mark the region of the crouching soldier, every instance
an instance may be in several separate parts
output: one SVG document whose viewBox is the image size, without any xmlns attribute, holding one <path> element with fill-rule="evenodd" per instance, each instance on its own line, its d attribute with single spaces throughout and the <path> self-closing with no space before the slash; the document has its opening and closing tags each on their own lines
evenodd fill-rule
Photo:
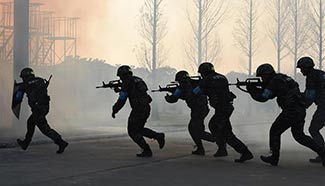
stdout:
<svg viewBox="0 0 325 186">
<path fill-rule="evenodd" d="M 297 68 L 300 68 L 301 72 L 306 78 L 306 85 L 304 93 L 306 100 L 306 105 L 307 109 L 313 102 L 318 106 L 314 114 L 310 124 L 309 131 L 312 137 L 319 146 L 325 148 L 324 139 L 320 131 L 325 125 L 325 72 L 321 70 L 313 68 L 315 65 L 313 61 L 310 57 L 303 57 L 298 60 L 297 64 Z M 320 156 L 318 156 L 309 160 L 310 162 L 317 163 L 323 162 Z"/>
<path fill-rule="evenodd" d="M 147 93 L 148 88 L 144 81 L 141 78 L 134 76 L 129 66 L 123 65 L 118 68 L 117 72 L 117 76 L 119 76 L 122 82 L 121 89 L 116 88 L 115 91 L 119 93 L 119 97 L 117 101 L 114 105 L 112 109 L 112 117 L 115 118 L 115 116 L 125 104 L 128 97 L 132 110 L 128 119 L 128 125 L 127 127 L 128 133 L 132 140 L 143 150 L 142 153 L 137 154 L 136 156 L 141 157 L 152 157 L 152 152 L 149 145 L 148 145 L 143 137 L 157 140 L 157 141 L 161 150 L 165 144 L 165 133 L 158 133 L 148 128 L 145 128 L 145 124 L 150 114 L 150 104 L 152 100 L 150 96 Z"/>
<path fill-rule="evenodd" d="M 205 151 L 202 143 L 202 139 L 211 142 L 215 142 L 215 140 L 211 133 L 205 131 L 204 120 L 207 115 L 208 115 L 209 111 L 207 96 L 202 94 L 197 96 L 192 93 L 193 89 L 198 85 L 198 80 L 194 80 L 190 78 L 188 72 L 184 71 L 180 71 L 176 73 L 175 81 L 179 82 L 179 87 L 170 95 L 165 96 L 166 101 L 170 103 L 176 103 L 180 99 L 184 100 L 189 108 L 191 109 L 191 118 L 188 127 L 189 132 L 193 140 L 197 147 L 196 151 L 192 151 L 192 154 L 199 155 L 205 155 Z"/>
<path fill-rule="evenodd" d="M 236 137 L 232 130 L 230 119 L 234 109 L 233 105 L 233 101 L 236 96 L 231 92 L 230 92 L 227 78 L 223 75 L 215 72 L 214 67 L 211 63 L 205 62 L 200 65 L 198 71 L 201 75 L 203 79 L 199 83 L 197 87 L 192 90 L 195 95 L 205 94 L 209 99 L 210 106 L 215 109 L 215 113 L 211 119 L 209 123 L 209 128 L 211 132 L 215 138 L 219 146 L 218 150 L 214 156 L 219 157 L 226 156 L 227 152 L 225 146 L 223 149 L 224 144 L 228 144 L 238 152 L 242 155 L 237 159 L 235 159 L 235 162 L 242 163 L 248 160 L 253 159 L 253 155 L 242 141 Z"/>
<path fill-rule="evenodd" d="M 305 105 L 304 100 L 300 92 L 298 83 L 296 82 L 290 77 L 286 75 L 275 72 L 273 68 L 270 64 L 262 64 L 257 68 L 256 72 L 256 76 L 261 77 L 263 84 L 262 88 L 257 86 L 248 84 L 247 89 L 253 99 L 260 102 L 265 102 L 270 99 L 277 98 L 277 102 L 282 111 L 273 123 L 270 130 L 270 134 L 269 141 L 270 149 L 272 153 L 270 156 L 260 156 L 261 160 L 274 166 L 278 165 L 280 154 L 280 150 L 281 134 L 290 128 L 293 136 L 296 141 L 301 144 L 309 148 L 318 154 L 322 158 L 323 162 L 323 166 L 325 166 L 325 151 L 323 147 L 318 146 L 314 140 L 303 132 L 306 113 Z"/>
</svg>

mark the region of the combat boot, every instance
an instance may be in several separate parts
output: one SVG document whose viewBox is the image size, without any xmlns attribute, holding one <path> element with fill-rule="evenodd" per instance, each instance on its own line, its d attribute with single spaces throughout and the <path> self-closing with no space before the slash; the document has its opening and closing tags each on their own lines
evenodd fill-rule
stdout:
<svg viewBox="0 0 325 186">
<path fill-rule="evenodd" d="M 316 157 L 312 159 L 309 159 L 309 162 L 314 163 L 321 163 L 322 161 L 321 157 L 319 156 Z"/>
<path fill-rule="evenodd" d="M 159 145 L 159 148 L 162 149 L 164 147 L 165 143 L 165 134 L 163 133 L 158 133 L 156 139 Z"/>
<path fill-rule="evenodd" d="M 273 166 L 277 166 L 279 161 L 279 158 L 277 158 L 271 155 L 272 156 L 260 156 L 260 158 L 263 162 L 271 164 Z"/>
<path fill-rule="evenodd" d="M 193 156 L 194 155 L 198 155 L 203 156 L 205 155 L 205 151 L 203 147 L 199 148 L 199 147 L 194 151 L 192 151 Z"/>
<path fill-rule="evenodd" d="M 62 154 L 67 146 L 68 146 L 68 143 L 66 141 L 62 140 L 58 143 L 57 144 L 59 145 L 59 149 L 55 152 L 58 154 Z"/>
<path fill-rule="evenodd" d="M 228 155 L 226 147 L 222 147 L 220 145 L 217 151 L 213 156 L 216 157 L 224 157 Z"/>
<path fill-rule="evenodd" d="M 138 157 L 152 157 L 152 152 L 148 144 L 147 147 L 145 147 L 141 153 L 135 155 Z"/>
<path fill-rule="evenodd" d="M 253 155 L 248 149 L 247 147 L 241 154 L 240 158 L 238 159 L 233 160 L 237 163 L 242 163 L 248 160 L 254 159 L 253 158 L 254 156 Z"/>
<path fill-rule="evenodd" d="M 16 139 L 18 140 L 16 140 L 18 145 L 24 150 L 26 150 L 27 149 L 29 144 L 24 140 Z"/>
</svg>

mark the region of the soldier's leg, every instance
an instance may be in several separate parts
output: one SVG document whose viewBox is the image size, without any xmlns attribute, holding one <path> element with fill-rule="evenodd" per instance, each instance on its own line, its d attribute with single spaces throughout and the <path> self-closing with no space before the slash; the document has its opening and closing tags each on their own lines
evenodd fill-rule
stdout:
<svg viewBox="0 0 325 186">
<path fill-rule="evenodd" d="M 325 123 L 325 108 L 320 107 L 318 106 L 316 111 L 313 116 L 311 123 L 310 122 L 309 132 L 315 142 L 320 146 L 324 148 L 325 147 L 324 143 L 324 139 L 320 132 L 320 130 L 324 127 Z M 308 160 L 313 163 L 318 163 L 322 162 L 322 160 L 320 156 L 317 156 Z"/>
<path fill-rule="evenodd" d="M 286 115 L 282 112 L 276 119 L 273 123 L 270 130 L 269 137 L 269 144 L 272 154 L 271 156 L 260 156 L 261 160 L 274 166 L 277 166 L 279 161 L 280 152 L 281 138 L 281 134 L 291 127 L 292 120 L 288 119 Z"/>
<path fill-rule="evenodd" d="M 224 134 L 227 144 L 233 148 L 239 153 L 241 154 L 240 158 L 236 159 L 235 158 L 235 162 L 242 163 L 248 160 L 253 159 L 253 155 L 248 148 L 240 139 L 236 137 L 232 130 L 231 124 L 229 118 L 228 119 L 224 119 L 221 123 L 222 127 L 222 133 Z"/>
<path fill-rule="evenodd" d="M 128 134 L 130 137 L 136 144 L 143 149 L 147 147 L 148 146 L 142 135 L 144 122 L 136 118 L 131 117 L 132 113 L 131 111 L 131 114 L 128 120 Z"/>
<path fill-rule="evenodd" d="M 137 111 L 132 110 L 130 116 L 128 120 L 128 125 L 127 130 L 128 128 L 128 133 L 131 139 L 142 149 L 143 149 L 142 153 L 137 154 L 138 157 L 150 157 L 152 156 L 152 152 L 149 145 L 148 145 L 143 137 L 143 135 L 145 120 L 141 119 L 141 116 L 139 119 L 138 115 L 141 114 L 136 112 Z M 146 132 L 150 133 L 149 131 Z"/>
<path fill-rule="evenodd" d="M 302 123 L 298 123 L 300 124 L 295 124 L 291 129 L 293 136 L 296 141 L 302 145 L 307 147 L 314 151 L 315 152 L 319 154 L 322 153 L 323 148 L 318 145 L 310 136 L 305 135 L 304 130 L 303 132 L 304 124 Z"/>
<path fill-rule="evenodd" d="M 188 126 L 188 130 L 193 140 L 197 147 L 198 148 L 194 151 L 192 151 L 192 154 L 201 155 L 205 155 L 205 151 L 202 143 L 201 136 L 201 135 L 204 131 L 204 126 L 200 124 L 200 122 L 199 120 L 195 118 L 191 118 L 191 119 Z"/>
<path fill-rule="evenodd" d="M 218 150 L 217 151 L 214 155 L 214 157 L 223 157 L 228 155 L 226 147 L 226 140 L 223 133 L 222 132 L 221 128 L 220 130 L 220 125 L 218 124 L 220 121 L 219 117 L 216 112 L 210 120 L 209 123 L 209 129 L 212 134 L 213 137 L 215 141 L 218 146 Z"/>
<path fill-rule="evenodd" d="M 27 131 L 25 135 L 25 139 L 23 140 L 17 139 L 17 142 L 20 147 L 24 150 L 26 150 L 28 147 L 31 141 L 35 130 L 36 122 L 35 118 L 35 114 L 33 114 L 28 118 L 27 123 Z"/>
<path fill-rule="evenodd" d="M 216 142 L 216 141 L 213 135 L 209 132 L 205 131 L 204 119 L 205 119 L 209 112 L 209 109 L 205 109 L 207 110 L 203 110 L 199 112 L 197 117 L 191 117 L 193 118 L 197 118 L 198 122 L 197 120 L 197 124 L 199 127 L 199 129 L 198 129 L 200 132 L 201 139 L 207 141 L 212 142 Z"/>
<path fill-rule="evenodd" d="M 45 117 L 46 116 L 39 116 L 37 120 L 37 125 L 41 132 L 48 137 L 53 140 L 56 144 L 60 143 L 62 139 L 60 135 L 48 125 L 47 121 Z"/>
<path fill-rule="evenodd" d="M 157 141 L 159 145 L 160 150 L 161 149 L 164 147 L 165 143 L 165 135 L 164 133 L 160 133 L 148 128 L 144 127 L 150 115 L 150 109 L 151 109 L 149 105 L 148 105 L 144 107 L 140 115 L 140 111 L 137 117 L 139 118 L 139 125 L 143 126 L 142 127 L 141 133 L 143 136 L 148 138 L 157 140 Z"/>
<path fill-rule="evenodd" d="M 325 123 L 325 108 L 322 108 L 318 107 L 314 115 L 313 116 L 309 129 L 309 131 L 312 137 L 316 143 L 320 146 L 324 148 L 325 147 L 324 143 L 324 139 L 320 132 L 320 130 L 324 127 Z"/>
<path fill-rule="evenodd" d="M 223 120 L 221 123 L 223 126 L 222 130 L 226 139 L 226 143 L 233 148 L 239 153 L 243 153 L 247 148 L 247 146 L 240 140 L 236 137 L 232 130 L 230 120 L 229 122 L 229 118 L 228 120 Z"/>
<path fill-rule="evenodd" d="M 35 131 L 35 127 L 37 123 L 36 124 L 37 120 L 36 122 L 36 116 L 37 115 L 33 114 L 28 118 L 27 123 L 27 131 L 25 136 L 25 140 L 24 140 L 28 145 L 31 142 L 33 135 Z"/>
<path fill-rule="evenodd" d="M 59 148 L 56 152 L 59 154 L 63 153 L 65 149 L 68 145 L 68 143 L 64 140 L 62 138 L 60 134 L 49 126 L 45 117 L 46 116 L 39 118 L 38 123 L 37 125 L 41 132 L 48 137 L 54 141 L 54 143 L 58 145 L 59 147 Z"/>
<path fill-rule="evenodd" d="M 315 152 L 319 155 L 319 159 L 316 160 L 316 158 L 314 161 L 310 160 L 312 162 L 322 162 L 323 166 L 325 166 L 325 151 L 324 147 L 319 146 L 312 138 L 304 134 L 304 130 L 303 132 L 304 126 L 304 122 L 300 123 L 298 123 L 293 126 L 291 128 L 294 139 L 299 143 L 309 148 Z"/>
</svg>

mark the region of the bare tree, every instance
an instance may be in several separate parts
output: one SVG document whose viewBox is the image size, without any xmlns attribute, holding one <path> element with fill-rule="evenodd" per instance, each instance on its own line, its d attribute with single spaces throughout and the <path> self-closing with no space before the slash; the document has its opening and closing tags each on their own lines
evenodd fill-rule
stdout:
<svg viewBox="0 0 325 186">
<path fill-rule="evenodd" d="M 237 23 L 234 30 L 234 37 L 237 43 L 238 48 L 243 52 L 246 57 L 248 57 L 248 73 L 249 77 L 252 76 L 252 61 L 257 51 L 258 47 L 256 43 L 257 38 L 256 33 L 256 23 L 258 19 L 257 10 L 258 5 L 257 2 L 259 1 L 249 0 L 242 0 L 244 6 L 241 10 L 240 18 L 238 19 L 236 23 Z"/>
<path fill-rule="evenodd" d="M 218 36 L 217 29 L 218 25 L 223 21 L 226 14 L 227 8 L 228 10 L 229 1 L 223 0 L 193 0 L 194 8 L 197 13 L 196 15 L 190 14 L 187 10 L 188 18 L 189 22 L 194 36 L 192 41 L 187 44 L 185 51 L 188 58 L 194 65 L 196 67 L 200 65 L 203 60 L 213 62 L 217 57 L 221 49 L 220 44 L 220 40 Z"/>
<path fill-rule="evenodd" d="M 166 56 L 163 49 L 162 40 L 166 36 L 167 30 L 166 24 L 168 23 L 163 19 L 162 2 L 165 0 L 144 0 L 144 4 L 140 11 L 140 25 L 139 32 L 143 40 L 140 45 L 137 49 L 137 53 L 136 53 L 138 61 L 142 66 L 146 68 L 150 71 L 153 72 L 162 65 L 165 60 L 166 60 Z"/>
<path fill-rule="evenodd" d="M 310 1 L 311 11 L 311 23 L 312 21 L 311 34 L 312 34 L 310 38 L 311 39 L 312 47 L 311 47 L 314 53 L 318 56 L 319 63 L 319 67 L 321 70 L 323 66 L 324 54 L 325 50 L 324 43 L 324 20 L 325 13 L 324 0 L 312 0 Z"/>
<path fill-rule="evenodd" d="M 164 0 L 144 0 L 144 4 L 140 11 L 140 27 L 139 31 L 143 41 L 137 49 L 137 56 L 138 60 L 142 66 L 146 68 L 151 72 L 152 72 L 151 77 L 151 82 L 148 83 L 152 85 L 152 82 L 156 82 L 156 70 L 162 65 L 164 61 L 166 56 L 163 51 L 163 47 L 162 42 L 163 39 L 166 35 L 167 31 L 166 26 L 167 22 L 163 18 L 163 13 L 162 8 Z M 159 120 L 158 105 L 154 100 L 152 110 L 152 119 Z"/>
<path fill-rule="evenodd" d="M 289 39 L 287 44 L 287 48 L 292 55 L 293 55 L 294 65 L 294 78 L 296 78 L 297 71 L 296 64 L 298 59 L 304 52 L 308 47 L 306 47 L 306 43 L 310 29 L 311 29 L 309 22 L 308 16 L 304 16 L 309 14 L 308 13 L 308 4 L 306 0 L 289 0 L 291 1 L 289 21 L 288 22 L 290 27 L 289 28 L 289 32 L 290 34 L 288 35 Z"/>
<path fill-rule="evenodd" d="M 287 23 L 289 14 L 289 10 L 290 1 L 286 0 L 265 0 L 267 9 L 272 19 L 271 20 L 271 24 L 269 30 L 270 38 L 272 41 L 276 49 L 277 59 L 277 71 L 280 72 L 281 68 L 281 60 L 288 56 L 289 52 L 285 51 L 288 41 L 288 36 L 287 38 L 289 27 Z"/>
</svg>

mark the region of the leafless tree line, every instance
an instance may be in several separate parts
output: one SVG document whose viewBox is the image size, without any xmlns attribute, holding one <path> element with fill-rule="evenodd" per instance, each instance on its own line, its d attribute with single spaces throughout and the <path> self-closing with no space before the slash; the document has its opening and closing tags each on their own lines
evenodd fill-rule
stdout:
<svg viewBox="0 0 325 186">
<path fill-rule="evenodd" d="M 209 61 L 213 63 L 220 60 L 220 55 L 223 44 L 218 31 L 224 21 L 231 17 L 237 16 L 233 31 L 233 36 L 237 47 L 247 59 L 247 63 L 243 64 L 247 67 L 248 76 L 252 76 L 253 58 L 258 54 L 258 50 L 262 39 L 269 38 L 272 42 L 274 46 L 274 52 L 276 55 L 277 71 L 281 73 L 281 65 L 285 58 L 292 60 L 293 71 L 295 77 L 297 72 L 295 67 L 298 58 L 305 54 L 314 57 L 315 61 L 322 70 L 325 50 L 324 43 L 324 24 L 325 6 L 323 0 L 267 0 L 263 1 L 257 0 L 237 0 L 240 5 L 240 11 L 232 11 L 236 9 L 231 7 L 231 1 L 223 0 L 192 0 L 188 2 L 190 6 L 186 8 L 188 22 L 191 29 L 191 37 L 185 41 L 185 55 L 188 60 L 186 65 L 195 69 L 204 61 Z M 137 55 L 139 62 L 151 72 L 162 66 L 164 61 L 167 60 L 167 53 L 163 44 L 163 40 L 167 34 L 167 21 L 164 14 L 164 6 L 165 0 L 144 0 L 144 4 L 140 12 L 141 15 L 139 32 L 144 41 L 137 47 Z M 262 22 L 263 15 L 267 21 Z"/>
</svg>

